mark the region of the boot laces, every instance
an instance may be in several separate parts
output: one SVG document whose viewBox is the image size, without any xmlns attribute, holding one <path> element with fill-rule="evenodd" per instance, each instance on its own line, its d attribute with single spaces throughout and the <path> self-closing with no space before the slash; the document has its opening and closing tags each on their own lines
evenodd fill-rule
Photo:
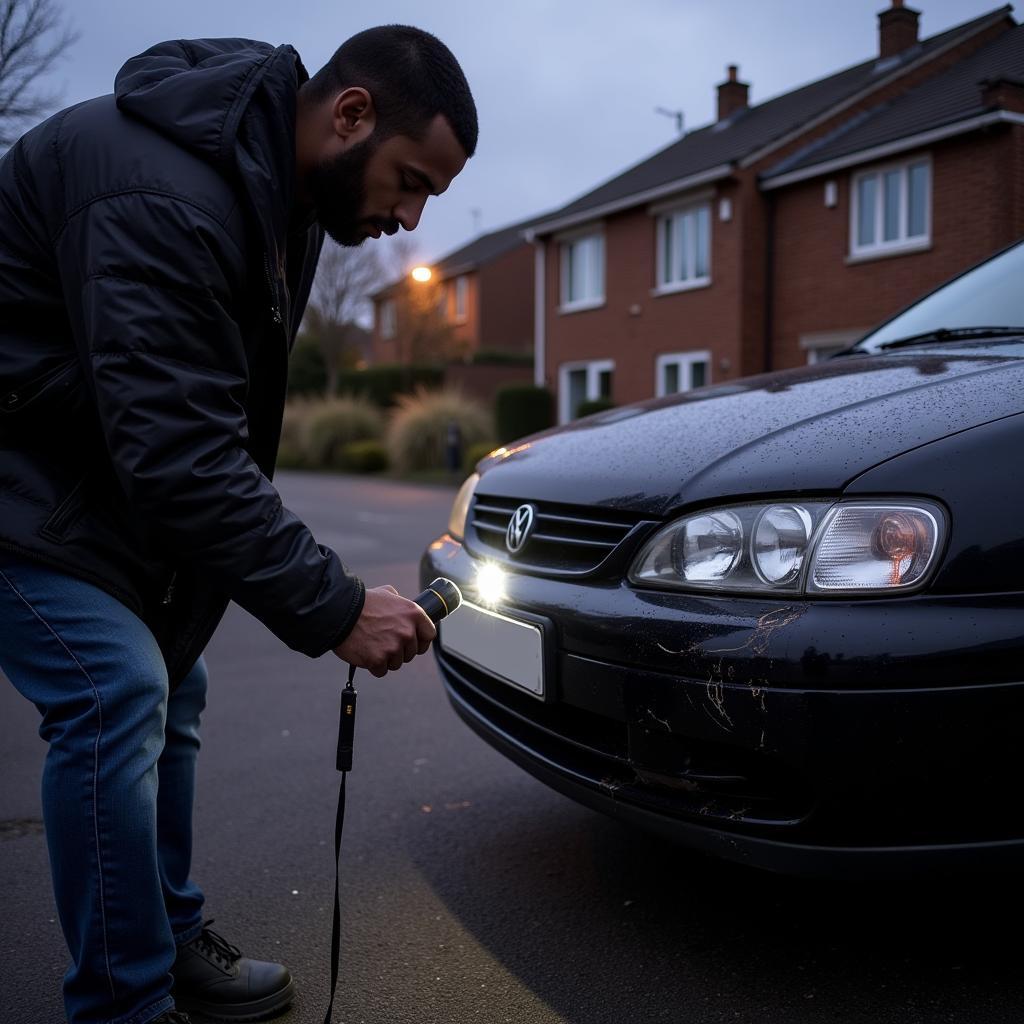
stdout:
<svg viewBox="0 0 1024 1024">
<path fill-rule="evenodd" d="M 214 957 L 218 964 L 222 963 L 229 968 L 243 956 L 240 949 L 226 941 L 220 934 L 212 930 L 213 918 L 203 923 L 201 935 L 195 940 L 195 944 Z M 187 1019 L 179 1024 L 190 1024 Z"/>
</svg>

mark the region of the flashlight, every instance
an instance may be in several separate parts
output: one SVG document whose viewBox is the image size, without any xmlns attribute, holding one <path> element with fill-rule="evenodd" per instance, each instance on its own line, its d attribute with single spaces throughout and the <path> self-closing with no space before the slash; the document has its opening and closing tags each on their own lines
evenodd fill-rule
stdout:
<svg viewBox="0 0 1024 1024">
<path fill-rule="evenodd" d="M 447 578 L 439 577 L 432 581 L 426 589 L 413 600 L 421 607 L 436 626 L 440 620 L 450 614 L 458 608 L 462 601 L 462 595 L 457 585 Z"/>
</svg>

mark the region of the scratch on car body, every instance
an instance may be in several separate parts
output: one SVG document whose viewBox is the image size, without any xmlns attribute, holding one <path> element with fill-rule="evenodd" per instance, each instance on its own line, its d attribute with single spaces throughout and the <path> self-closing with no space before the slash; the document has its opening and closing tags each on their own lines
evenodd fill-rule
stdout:
<svg viewBox="0 0 1024 1024">
<path fill-rule="evenodd" d="M 715 679 L 713 675 L 708 681 L 706 688 L 706 692 L 709 700 L 720 717 L 732 728 L 734 724 L 725 708 L 725 694 L 723 681 L 719 678 Z"/>
<path fill-rule="evenodd" d="M 664 727 L 665 731 L 672 733 L 671 725 L 668 720 L 660 717 L 655 714 L 651 708 L 647 707 L 644 710 L 645 715 L 651 720 Z"/>
<path fill-rule="evenodd" d="M 776 632 L 797 620 L 806 612 L 807 608 L 795 608 L 791 606 L 783 606 L 764 613 L 760 616 L 746 641 L 738 647 L 709 649 L 704 653 L 713 654 L 731 653 L 749 649 L 759 655 L 764 655 L 773 636 Z"/>
</svg>

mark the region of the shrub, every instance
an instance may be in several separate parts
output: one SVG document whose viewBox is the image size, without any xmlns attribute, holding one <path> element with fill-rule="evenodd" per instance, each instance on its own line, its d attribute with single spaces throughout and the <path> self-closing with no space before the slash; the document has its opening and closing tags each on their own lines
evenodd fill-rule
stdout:
<svg viewBox="0 0 1024 1024">
<path fill-rule="evenodd" d="M 339 461 L 340 467 L 355 473 L 371 473 L 383 471 L 388 468 L 389 461 L 386 446 L 379 440 L 362 440 L 348 443 L 342 448 Z"/>
<path fill-rule="evenodd" d="M 309 423 L 312 413 L 323 401 L 300 397 L 290 398 L 285 406 L 276 466 L 283 468 L 305 468 L 309 465 L 308 452 Z"/>
<path fill-rule="evenodd" d="M 394 405 L 398 395 L 412 393 L 418 387 L 438 389 L 443 385 L 443 367 L 430 365 L 380 365 L 361 370 L 343 372 L 339 374 L 338 393 L 364 397 L 379 407 L 384 408 Z"/>
<path fill-rule="evenodd" d="M 500 389 L 496 396 L 496 422 L 498 439 L 503 444 L 548 428 L 554 424 L 554 399 L 550 391 L 545 388 L 526 385 L 515 385 Z"/>
<path fill-rule="evenodd" d="M 609 399 L 603 398 L 587 400 L 580 403 L 577 409 L 576 417 L 580 418 L 610 409 L 615 408 L 615 403 Z"/>
<path fill-rule="evenodd" d="M 466 447 L 462 466 L 467 476 L 473 472 L 478 462 L 489 454 L 499 446 L 494 441 L 487 441 L 474 444 Z"/>
<path fill-rule="evenodd" d="M 315 394 L 323 395 L 326 388 L 327 380 L 326 367 L 318 339 L 306 333 L 298 335 L 289 359 L 288 380 L 288 396 Z"/>
<path fill-rule="evenodd" d="M 534 356 L 532 352 L 491 349 L 480 349 L 471 357 L 471 364 L 479 365 L 534 366 Z"/>
<path fill-rule="evenodd" d="M 318 467 L 340 467 L 342 449 L 351 442 L 366 440 L 379 440 L 383 432 L 383 420 L 380 411 L 364 398 L 333 398 L 316 404 L 308 413 L 307 439 L 305 447 L 308 464 Z"/>
<path fill-rule="evenodd" d="M 462 451 L 493 436 L 493 426 L 489 414 L 476 402 L 457 391 L 429 391 L 420 387 L 413 395 L 399 396 L 388 430 L 388 448 L 391 465 L 401 473 L 446 468 L 447 446 L 449 423 L 458 423 Z"/>
</svg>

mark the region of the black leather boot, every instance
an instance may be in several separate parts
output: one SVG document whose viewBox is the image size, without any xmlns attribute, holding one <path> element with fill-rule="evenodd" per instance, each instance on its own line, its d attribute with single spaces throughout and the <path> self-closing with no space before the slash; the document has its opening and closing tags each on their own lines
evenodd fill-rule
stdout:
<svg viewBox="0 0 1024 1024">
<path fill-rule="evenodd" d="M 205 922 L 200 936 L 179 948 L 172 974 L 174 978 L 174 999 L 179 1005 L 214 1019 L 228 1021 L 257 1021 L 267 1019 L 283 1012 L 293 999 L 294 989 L 290 973 L 283 965 L 250 959 L 242 956 L 241 951 L 209 927 L 213 922 Z"/>
</svg>

